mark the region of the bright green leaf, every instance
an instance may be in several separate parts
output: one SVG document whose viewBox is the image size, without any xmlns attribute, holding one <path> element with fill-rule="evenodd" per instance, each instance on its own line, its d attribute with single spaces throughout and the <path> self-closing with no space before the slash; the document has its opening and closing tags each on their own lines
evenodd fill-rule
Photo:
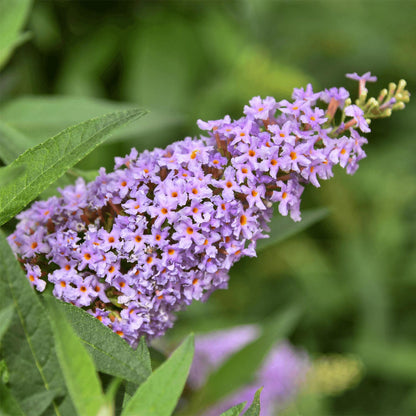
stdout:
<svg viewBox="0 0 416 416">
<path fill-rule="evenodd" d="M 0 416 L 26 416 L 23 412 L 18 403 L 6 386 L 5 386 L 0 379 Z"/>
<path fill-rule="evenodd" d="M 48 393 L 64 395 L 66 391 L 63 377 L 54 348 L 53 336 L 46 313 L 20 266 L 16 260 L 3 234 L 0 230 L 0 298 L 5 308 L 13 304 L 14 312 L 9 328 L 5 333 L 2 339 L 2 349 L 9 373 L 9 382 L 11 391 L 21 405 L 25 414 L 29 414 L 31 409 L 30 398 L 34 396 Z M 73 414 L 74 410 L 69 399 L 65 397 L 61 402 L 53 401 L 51 409 L 57 416 L 63 413 Z M 42 396 L 46 401 L 48 396 Z"/>
<path fill-rule="evenodd" d="M 106 405 L 99 380 L 94 367 L 93 361 L 83 346 L 81 341 L 77 336 L 66 319 L 64 312 L 56 305 L 56 298 L 45 296 L 45 298 L 49 313 L 49 317 L 54 334 L 56 350 L 60 366 L 62 370 L 70 396 L 79 415 L 86 416 L 96 416 L 99 410 Z"/>
<path fill-rule="evenodd" d="M 28 34 L 19 34 L 27 18 L 33 0 L 0 0 L 0 68 L 4 65 L 14 49 L 28 38 Z"/>
<path fill-rule="evenodd" d="M 261 388 L 256 391 L 256 392 L 252 403 L 248 409 L 244 414 L 244 416 L 259 416 L 260 414 L 260 394 L 262 390 L 262 388 Z"/>
<path fill-rule="evenodd" d="M 270 233 L 270 238 L 258 240 L 257 245 L 257 253 L 288 238 L 297 233 L 302 231 L 310 226 L 326 217 L 329 212 L 327 208 L 321 208 L 317 209 L 313 209 L 302 211 L 302 220 L 299 222 L 295 222 L 289 217 L 281 216 L 277 210 L 270 223 L 268 224 L 271 230 Z"/>
<path fill-rule="evenodd" d="M 169 359 L 164 363 L 142 384 L 134 395 L 128 402 L 121 416 L 170 416 L 174 410 L 185 384 L 192 361 L 194 350 L 194 345 L 193 336 L 189 336 L 175 351 Z"/>
<path fill-rule="evenodd" d="M 59 302 L 59 306 L 77 334 L 79 336 L 95 362 L 96 369 L 101 372 L 125 379 L 137 385 L 141 384 L 151 373 L 151 369 L 149 353 L 143 339 L 136 350 L 132 349 L 122 338 L 89 314 L 79 308 L 67 303 Z"/>
<path fill-rule="evenodd" d="M 238 388 L 252 381 L 255 373 L 261 364 L 271 347 L 280 340 L 288 336 L 293 329 L 300 316 L 300 312 L 298 308 L 290 308 L 274 317 L 263 326 L 263 334 L 258 338 L 234 354 L 226 361 L 216 371 L 211 374 L 202 390 L 197 393 L 190 407 L 195 414 L 201 409 L 221 399 L 234 391 Z"/>
<path fill-rule="evenodd" d="M 239 416 L 244 408 L 246 404 L 246 402 L 244 402 L 234 406 L 223 413 L 219 416 Z"/>
<path fill-rule="evenodd" d="M 9 326 L 11 322 L 13 315 L 14 311 L 13 309 L 13 305 L 10 305 L 0 310 L 0 342 L 4 333 L 5 333 Z"/>
<path fill-rule="evenodd" d="M 20 176 L 0 189 L 0 225 L 8 221 L 52 183 L 61 176 L 71 167 L 102 143 L 114 129 L 123 125 L 145 114 L 143 110 L 134 109 L 110 114 L 93 119 L 67 129 L 37 146 L 28 150 L 4 169 L 10 169 L 24 165 L 28 167 L 24 175 Z"/>
</svg>

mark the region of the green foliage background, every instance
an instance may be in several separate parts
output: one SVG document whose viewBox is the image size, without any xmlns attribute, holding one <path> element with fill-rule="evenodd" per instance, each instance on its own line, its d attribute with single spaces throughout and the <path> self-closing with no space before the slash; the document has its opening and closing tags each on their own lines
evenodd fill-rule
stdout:
<svg viewBox="0 0 416 416">
<path fill-rule="evenodd" d="M 238 118 L 245 103 L 254 95 L 273 95 L 278 99 L 289 98 L 292 88 L 312 83 L 316 89 L 344 85 L 355 95 L 356 83 L 343 77 L 345 73 L 371 71 L 380 78 L 376 87 L 368 86 L 374 94 L 388 82 L 406 78 L 411 94 L 416 87 L 416 1 L 248 1 L 39 1 L 35 2 L 26 26 L 32 37 L 15 52 L 0 75 L 0 136 L 31 146 L 69 126 L 109 111 L 140 106 L 152 111 L 140 124 L 129 126 L 93 152 L 76 167 L 86 173 L 104 165 L 111 170 L 114 156 L 126 154 L 132 146 L 142 150 L 197 134 L 196 119 L 216 119 L 228 114 Z M 165 337 L 173 343 L 191 331 L 198 332 L 221 328 L 240 323 L 261 322 L 293 305 L 302 306 L 301 318 L 290 338 L 295 345 L 305 348 L 312 357 L 333 353 L 352 355 L 361 360 L 364 369 L 361 381 L 343 394 L 316 397 L 306 405 L 321 415 L 416 415 L 416 238 L 416 182 L 415 153 L 416 105 L 412 99 L 407 108 L 390 119 L 375 121 L 366 151 L 368 155 L 355 176 L 349 177 L 341 170 L 319 189 L 307 189 L 302 208 L 330 208 L 327 217 L 308 230 L 263 250 L 256 259 L 244 259 L 233 269 L 229 290 L 215 293 L 206 304 L 195 304 L 181 315 L 175 327 Z M 66 175 L 59 184 L 73 182 L 74 176 Z M 300 414 L 305 403 L 300 401 L 296 406 Z"/>
</svg>

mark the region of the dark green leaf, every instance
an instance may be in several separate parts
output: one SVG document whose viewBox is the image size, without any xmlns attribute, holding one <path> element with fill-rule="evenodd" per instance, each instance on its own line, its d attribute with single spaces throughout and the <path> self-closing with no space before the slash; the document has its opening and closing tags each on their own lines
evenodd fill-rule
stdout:
<svg viewBox="0 0 416 416">
<path fill-rule="evenodd" d="M 305 210 L 302 214 L 302 220 L 299 222 L 295 222 L 289 217 L 281 216 L 276 208 L 275 214 L 269 224 L 270 230 L 270 238 L 266 239 L 262 239 L 257 242 L 257 253 L 288 238 L 297 233 L 302 231 L 308 227 L 321 220 L 327 216 L 329 212 L 327 208 L 320 208 L 318 209 Z"/>
<path fill-rule="evenodd" d="M 124 410 L 121 416 L 170 416 L 174 410 L 185 384 L 192 361 L 194 350 L 193 336 L 188 336 L 179 348 L 177 348 L 170 358 L 157 369 L 139 388 L 132 398 L 128 401 Z"/>
<path fill-rule="evenodd" d="M 196 394 L 194 401 L 191 405 L 192 410 L 197 413 L 199 409 L 211 404 L 221 399 L 231 393 L 238 388 L 252 381 L 255 373 L 261 364 L 271 347 L 278 341 L 288 336 L 298 321 L 300 316 L 300 312 L 298 308 L 290 308 L 284 312 L 280 313 L 264 325 L 263 330 L 263 334 L 258 338 L 230 357 L 218 370 L 211 374 L 202 391 Z"/>
<path fill-rule="evenodd" d="M 26 416 L 38 416 L 43 415 L 45 411 L 52 403 L 55 398 L 59 399 L 60 394 L 59 392 L 48 390 L 50 391 L 45 391 L 35 394 L 31 395 L 24 399 L 20 402 L 20 406 L 26 410 Z"/>
<path fill-rule="evenodd" d="M 25 416 L 25 415 L 16 400 L 6 386 L 5 386 L 0 379 L 0 416 Z"/>
<path fill-rule="evenodd" d="M 14 311 L 13 309 L 13 305 L 10 305 L 0 310 L 0 342 L 4 333 L 5 333 L 9 326 L 11 322 L 13 315 Z"/>
<path fill-rule="evenodd" d="M 219 416 L 239 416 L 244 408 L 246 404 L 246 402 L 244 402 L 234 406 L 223 413 Z"/>
<path fill-rule="evenodd" d="M 27 34 L 19 34 L 25 22 L 32 4 L 32 0 L 0 0 L 0 68 L 4 65 L 14 49 L 28 38 Z"/>
<path fill-rule="evenodd" d="M 69 128 L 33 148 L 29 149 L 4 169 L 12 169 L 26 164 L 27 169 L 24 175 L 18 177 L 12 182 L 0 189 L 0 226 L 9 220 L 52 183 L 61 176 L 71 167 L 102 143 L 114 129 L 140 117 L 146 113 L 142 110 L 131 110 L 113 113 L 91 120 Z"/>
<path fill-rule="evenodd" d="M 98 377 L 95 371 L 93 361 L 83 346 L 81 341 L 76 335 L 68 322 L 64 313 L 56 304 L 56 298 L 45 296 L 46 301 L 49 313 L 49 317 L 54 334 L 57 355 L 65 380 L 70 396 L 79 415 L 92 416 L 96 416 L 99 410 L 106 405 L 105 400 Z"/>
<path fill-rule="evenodd" d="M 65 395 L 66 391 L 63 377 L 54 348 L 53 336 L 46 313 L 30 284 L 15 258 L 3 234 L 0 230 L 0 298 L 5 307 L 13 304 L 14 312 L 11 324 L 2 339 L 2 349 L 9 373 L 9 382 L 11 391 L 22 406 L 26 403 L 28 407 L 23 407 L 25 414 L 30 412 L 30 398 L 36 395 L 41 395 L 49 392 Z M 54 399 L 51 409 L 56 415 L 60 415 L 61 411 L 74 412 L 69 399 L 65 398 L 59 405 Z"/>
<path fill-rule="evenodd" d="M 77 334 L 81 339 L 95 362 L 96 369 L 101 372 L 125 379 L 137 385 L 141 384 L 151 373 L 151 369 L 149 353 L 143 339 L 136 350 L 132 349 L 122 338 L 96 319 L 81 309 L 69 304 L 59 301 L 59 305 Z"/>
<path fill-rule="evenodd" d="M 252 403 L 248 409 L 244 414 L 244 416 L 259 416 L 260 414 L 260 394 L 262 390 L 262 388 L 260 388 L 256 392 Z"/>
</svg>

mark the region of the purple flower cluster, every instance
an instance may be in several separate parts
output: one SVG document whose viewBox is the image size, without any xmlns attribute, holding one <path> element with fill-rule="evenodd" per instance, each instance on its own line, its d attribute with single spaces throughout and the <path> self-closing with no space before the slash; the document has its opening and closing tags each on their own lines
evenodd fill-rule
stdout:
<svg viewBox="0 0 416 416">
<path fill-rule="evenodd" d="M 257 389 L 262 386 L 261 401 L 261 416 L 274 416 L 292 400 L 305 381 L 310 364 L 306 353 L 294 350 L 287 341 L 274 346 L 267 355 L 261 365 L 253 381 L 249 384 L 242 387 L 205 412 L 203 416 L 217 416 L 231 407 L 245 401 L 251 403 Z M 202 387 L 210 374 L 220 366 L 225 360 L 251 342 L 258 338 L 260 334 L 259 328 L 254 325 L 245 325 L 202 335 L 195 337 L 195 353 L 188 381 L 191 388 L 198 389 Z"/>
<path fill-rule="evenodd" d="M 254 97 L 244 109 L 244 117 L 234 121 L 228 116 L 220 120 L 206 122 L 198 120 L 199 127 L 207 132 L 207 137 L 183 139 L 163 149 L 158 148 L 139 154 L 134 148 L 126 158 L 116 158 L 115 171 L 108 173 L 102 168 L 94 181 L 87 184 L 79 178 L 75 185 L 60 190 L 61 196 L 37 202 L 18 216 L 19 222 L 9 241 L 18 258 L 26 269 L 29 280 L 41 292 L 50 284 L 56 297 L 85 309 L 134 346 L 142 334 L 150 338 L 162 335 L 173 323 L 175 311 L 182 309 L 194 300 L 205 300 L 214 290 L 227 287 L 229 268 L 243 256 L 255 256 L 256 239 L 265 238 L 274 202 L 282 215 L 289 215 L 296 221 L 300 220 L 300 200 L 305 184 L 319 185 L 319 181 L 333 177 L 333 165 L 341 165 L 350 174 L 354 173 L 365 154 L 361 146 L 367 142 L 357 131 L 370 131 L 359 106 L 345 104 L 349 94 L 345 89 L 332 88 L 315 94 L 309 84 L 306 89 L 294 89 L 293 101 Z M 351 119 L 334 127 L 334 114 L 338 108 L 343 109 L 343 120 L 347 115 Z"/>
</svg>

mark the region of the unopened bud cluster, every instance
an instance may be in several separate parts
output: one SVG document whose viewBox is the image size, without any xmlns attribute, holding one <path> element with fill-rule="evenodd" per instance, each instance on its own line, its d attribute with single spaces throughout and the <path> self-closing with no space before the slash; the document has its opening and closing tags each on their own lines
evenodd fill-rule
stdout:
<svg viewBox="0 0 416 416">
<path fill-rule="evenodd" d="M 37 202 L 17 217 L 20 221 L 9 241 L 33 286 L 42 292 L 48 284 L 57 298 L 85 309 L 134 346 L 142 334 L 149 338 L 162 335 L 173 324 L 175 311 L 182 309 L 194 300 L 205 300 L 214 290 L 227 287 L 229 268 L 243 256 L 254 256 L 257 239 L 265 238 L 274 202 L 282 215 L 289 215 L 296 221 L 300 220 L 300 199 L 305 184 L 319 185 L 319 181 L 332 178 L 334 165 L 343 166 L 350 175 L 356 171 L 359 160 L 366 156 L 361 146 L 367 142 L 360 132 L 370 132 L 363 109 L 357 105 L 349 105 L 349 93 L 343 88 L 334 88 L 314 93 L 310 84 L 306 89 L 295 89 L 291 101 L 254 97 L 244 109 L 244 116 L 237 120 L 198 121 L 199 127 L 207 132 L 207 137 L 183 139 L 164 148 L 138 154 L 134 148 L 126 158 L 116 158 L 115 171 L 108 174 L 103 167 L 94 181 L 87 184 L 79 178 L 75 185 L 60 190 L 61 196 Z M 341 123 L 337 125 L 334 118 L 337 111 L 341 112 Z"/>
</svg>

